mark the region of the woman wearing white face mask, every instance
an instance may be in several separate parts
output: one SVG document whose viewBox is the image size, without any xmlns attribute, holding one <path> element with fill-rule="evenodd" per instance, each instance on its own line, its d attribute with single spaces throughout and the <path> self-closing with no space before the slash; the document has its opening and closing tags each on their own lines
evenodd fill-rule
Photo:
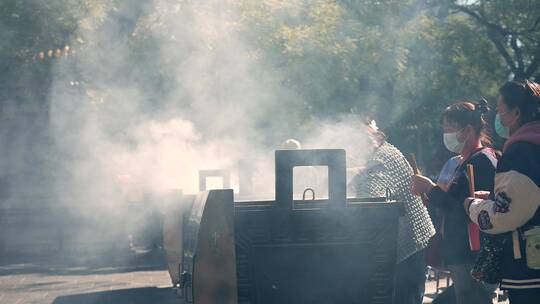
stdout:
<svg viewBox="0 0 540 304">
<path fill-rule="evenodd" d="M 491 141 L 485 131 L 486 125 L 483 115 L 488 112 L 487 103 L 484 101 L 479 104 L 468 102 L 459 102 L 448 107 L 444 112 L 442 120 L 443 134 L 443 141 L 448 150 L 461 155 L 461 160 L 453 175 L 450 183 L 446 189 L 437 185 L 427 177 L 419 175 L 413 176 L 413 184 L 412 193 L 417 194 L 426 193 L 429 199 L 429 204 L 440 210 L 444 217 L 442 251 L 444 261 L 453 276 L 456 299 L 457 304 L 467 303 L 484 304 L 491 303 L 491 290 L 486 289 L 484 285 L 472 278 L 470 271 L 475 261 L 480 245 L 479 235 L 470 229 L 469 220 L 462 207 L 464 199 L 469 196 L 469 180 L 466 173 L 467 164 L 472 164 L 475 169 L 475 189 L 489 191 L 493 186 L 493 181 L 497 159 L 496 153 L 493 149 L 486 147 Z"/>
<path fill-rule="evenodd" d="M 498 111 L 495 124 L 496 130 L 501 137 L 508 138 L 503 149 L 503 155 L 497 167 L 494 189 L 494 197 L 479 199 L 467 198 L 464 203 L 471 220 L 478 224 L 482 231 L 503 237 L 502 248 L 502 257 L 499 261 L 501 289 L 508 289 L 510 304 L 532 304 L 540 303 L 540 208 L 540 139 L 540 84 L 524 80 L 514 80 L 503 85 L 499 91 Z"/>
</svg>

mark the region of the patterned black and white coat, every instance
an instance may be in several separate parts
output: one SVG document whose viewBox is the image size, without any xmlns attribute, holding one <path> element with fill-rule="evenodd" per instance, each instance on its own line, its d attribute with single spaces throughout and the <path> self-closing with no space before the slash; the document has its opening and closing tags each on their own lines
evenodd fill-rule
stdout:
<svg viewBox="0 0 540 304">
<path fill-rule="evenodd" d="M 397 251 L 397 261 L 401 262 L 410 256 L 426 247 L 431 237 L 436 233 L 430 217 L 426 208 L 419 197 L 411 195 L 411 177 L 414 173 L 411 167 L 402 153 L 395 146 L 385 142 L 373 151 L 367 161 L 365 170 L 354 176 L 348 186 L 350 193 L 359 197 L 385 197 L 387 189 L 391 190 L 392 196 L 403 204 L 405 210 L 404 215 L 399 218 L 399 223 Z"/>
</svg>

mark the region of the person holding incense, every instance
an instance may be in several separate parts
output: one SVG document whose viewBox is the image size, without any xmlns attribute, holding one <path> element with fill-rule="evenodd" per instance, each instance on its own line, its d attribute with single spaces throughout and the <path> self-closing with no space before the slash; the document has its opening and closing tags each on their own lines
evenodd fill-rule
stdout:
<svg viewBox="0 0 540 304">
<path fill-rule="evenodd" d="M 370 145 L 366 147 L 370 152 L 364 168 L 353 177 L 348 186 L 350 193 L 358 197 L 385 197 L 389 189 L 393 198 L 403 203 L 404 211 L 398 222 L 397 262 L 394 280 L 394 304 L 423 304 L 425 285 L 426 264 L 424 258 L 424 250 L 435 231 L 427 210 L 420 198 L 410 193 L 411 181 L 410 177 L 413 173 L 413 169 L 401 151 L 388 142 L 384 133 L 377 128 L 376 122 L 372 121 L 361 130 L 366 136 Z"/>
<path fill-rule="evenodd" d="M 539 209 L 540 203 L 540 84 L 524 80 L 514 80 L 503 85 L 499 90 L 498 111 L 495 121 L 495 128 L 500 137 L 508 138 L 503 148 L 503 154 L 497 168 L 493 193 L 475 193 L 476 198 L 471 197 L 464 200 L 465 210 L 473 222 L 477 223 L 481 230 L 492 235 L 505 237 L 502 243 L 502 257 L 500 261 L 500 273 L 501 289 L 508 290 L 510 304 L 525 304 L 540 303 L 540 213 Z"/>
<path fill-rule="evenodd" d="M 456 299 L 456 303 L 461 304 L 470 303 L 478 304 L 491 303 L 491 295 L 492 289 L 473 278 L 470 273 L 475 261 L 480 245 L 478 229 L 471 225 L 463 207 L 463 200 L 470 195 L 469 178 L 467 174 L 467 165 L 473 165 L 475 173 L 474 189 L 488 191 L 493 188 L 495 169 L 497 161 L 496 151 L 491 148 L 491 140 L 486 131 L 486 121 L 483 116 L 489 111 L 486 100 L 477 103 L 469 102 L 458 102 L 446 108 L 442 116 L 443 141 L 447 149 L 461 156 L 460 164 L 456 169 L 447 188 L 441 187 L 427 177 L 417 174 L 412 177 L 412 193 L 416 195 L 427 194 L 429 205 L 438 209 L 444 217 L 442 251 L 444 263 L 452 274 Z"/>
</svg>

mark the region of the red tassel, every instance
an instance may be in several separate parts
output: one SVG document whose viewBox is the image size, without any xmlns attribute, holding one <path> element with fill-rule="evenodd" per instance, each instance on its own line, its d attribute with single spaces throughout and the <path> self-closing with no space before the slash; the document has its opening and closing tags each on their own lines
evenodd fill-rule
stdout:
<svg viewBox="0 0 540 304">
<path fill-rule="evenodd" d="M 470 247 L 472 251 L 479 251 L 480 249 L 480 231 L 478 226 L 474 223 L 469 223 L 468 226 L 468 231 L 469 241 Z"/>
</svg>

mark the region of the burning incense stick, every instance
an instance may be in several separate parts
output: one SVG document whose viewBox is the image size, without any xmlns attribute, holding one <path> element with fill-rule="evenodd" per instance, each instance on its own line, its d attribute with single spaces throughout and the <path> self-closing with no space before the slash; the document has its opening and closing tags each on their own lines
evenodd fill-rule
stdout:
<svg viewBox="0 0 540 304">
<path fill-rule="evenodd" d="M 410 163 L 413 170 L 413 172 L 415 175 L 420 174 L 420 172 L 417 164 L 416 157 L 414 153 L 411 153 L 410 156 Z M 421 196 L 422 202 L 425 204 L 423 205 L 427 205 L 429 199 L 425 193 L 422 193 Z"/>
<path fill-rule="evenodd" d="M 471 250 L 476 251 L 480 250 L 480 242 L 479 227 L 475 224 L 471 222 L 468 225 L 469 242 Z M 469 181 L 469 191 L 471 197 L 475 197 L 475 187 L 474 168 L 472 164 L 468 164 L 466 168 L 467 174 Z"/>
<path fill-rule="evenodd" d="M 474 174 L 474 168 L 472 164 L 468 164 L 467 167 L 467 174 L 469 181 L 469 189 L 470 195 L 471 197 L 475 197 L 475 188 L 474 183 L 475 185 Z"/>
</svg>

